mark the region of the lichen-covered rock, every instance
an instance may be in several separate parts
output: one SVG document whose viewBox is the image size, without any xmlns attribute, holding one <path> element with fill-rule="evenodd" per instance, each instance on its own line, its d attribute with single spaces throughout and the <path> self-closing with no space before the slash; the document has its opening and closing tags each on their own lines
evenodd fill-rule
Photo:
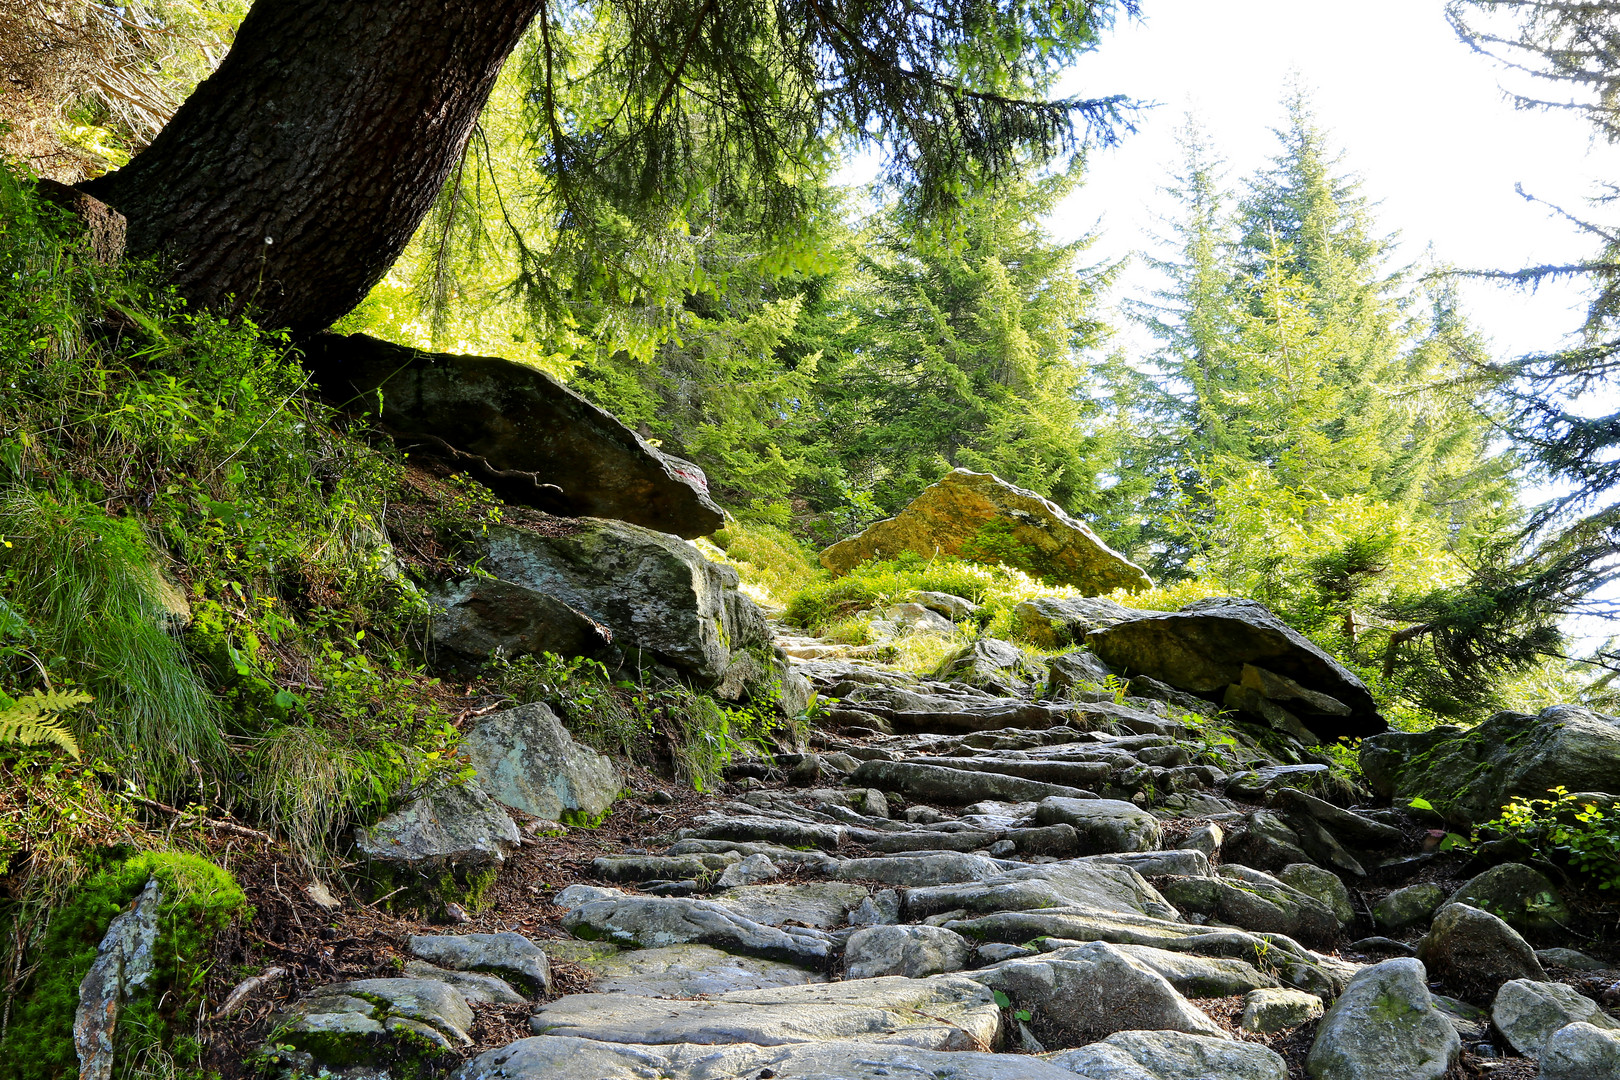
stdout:
<svg viewBox="0 0 1620 1080">
<path fill-rule="evenodd" d="M 1136 591 L 1152 587 L 1152 581 L 1143 570 L 1107 546 L 1086 525 L 1035 493 L 1009 484 L 994 475 L 957 469 L 926 489 L 894 518 L 882 520 L 855 537 L 838 542 L 821 553 L 822 565 L 841 575 L 865 560 L 893 558 L 907 551 L 930 557 L 940 554 L 974 561 L 1013 566 L 1050 583 L 1071 585 L 1093 596 L 1120 588 Z"/>
<path fill-rule="evenodd" d="M 1620 722 L 1583 708 L 1564 705 L 1547 708 L 1536 716 L 1513 712 L 1500 712 L 1471 729 L 1443 725 L 1422 733 L 1390 732 L 1363 741 L 1359 760 L 1370 785 L 1382 796 L 1396 799 L 1425 798 L 1453 825 L 1468 826 L 1491 820 L 1513 797 L 1547 798 L 1549 789 L 1559 785 L 1573 791 L 1609 791 L 1620 776 Z"/>
<path fill-rule="evenodd" d="M 1546 975 L 1532 948 L 1507 924 L 1495 916 L 1464 904 L 1446 904 L 1436 915 L 1428 933 L 1419 945 L 1418 956 L 1427 966 L 1430 975 L 1451 993 L 1470 1001 L 1483 1002 L 1491 1000 L 1503 983 L 1517 979 L 1545 981 Z"/>
<path fill-rule="evenodd" d="M 850 936 L 845 949 L 846 978 L 861 979 L 893 975 L 916 978 L 962 970 L 968 962 L 973 947 L 960 935 L 940 927 L 925 925 L 887 925 L 862 929 Z"/>
<path fill-rule="evenodd" d="M 1287 988 L 1255 989 L 1245 995 L 1239 1025 L 1245 1030 L 1268 1034 L 1286 1030 L 1324 1015 L 1324 1007 L 1320 998 L 1313 994 Z"/>
<path fill-rule="evenodd" d="M 1136 616 L 1139 612 L 1104 597 L 1043 597 L 1018 603 L 1013 609 L 1011 633 L 1016 637 L 1043 648 L 1054 649 L 1082 642 L 1089 631 L 1114 624 Z M 1099 659 L 1097 666 L 1102 672 L 1091 680 L 1100 682 L 1109 672 Z"/>
<path fill-rule="evenodd" d="M 1078 799 L 1058 797 L 1042 799 L 1037 808 L 1036 820 L 1039 825 L 1066 824 L 1074 828 L 1079 840 L 1081 853 L 1088 855 L 1156 850 L 1162 842 L 1162 826 L 1153 815 L 1127 802 L 1108 799 Z"/>
<path fill-rule="evenodd" d="M 1387 727 L 1368 689 L 1359 678 L 1256 601 L 1231 598 L 1215 598 L 1193 602 L 1176 612 L 1142 612 L 1133 618 L 1087 633 L 1086 645 L 1113 668 L 1158 679 L 1193 693 L 1224 692 L 1228 685 L 1241 684 L 1245 665 L 1253 665 L 1287 677 L 1300 687 L 1329 698 L 1345 707 L 1345 713 L 1322 711 L 1306 701 L 1290 702 L 1299 718 L 1318 738 L 1361 737 L 1384 731 Z"/>
<path fill-rule="evenodd" d="M 1035 676 L 1038 670 L 1015 645 L 995 638 L 980 638 L 948 654 L 935 671 L 934 679 L 956 682 L 1013 696 Z"/>
<path fill-rule="evenodd" d="M 158 915 L 163 899 L 160 883 L 155 878 L 148 881 L 132 908 L 113 917 L 97 948 L 96 956 L 79 986 L 79 999 L 73 1022 L 73 1039 L 79 1060 L 81 1080 L 108 1080 L 113 1071 L 117 1022 L 122 1005 L 151 979 L 157 959 L 156 948 L 159 932 Z"/>
<path fill-rule="evenodd" d="M 1278 880 L 1328 906 L 1342 927 L 1354 921 L 1356 913 L 1348 888 L 1337 874 L 1310 863 L 1296 863 L 1283 866 L 1276 874 Z"/>
<path fill-rule="evenodd" d="M 1374 922 L 1385 932 L 1399 932 L 1427 922 L 1447 900 L 1445 890 L 1432 883 L 1421 883 L 1392 891 L 1373 906 Z"/>
<path fill-rule="evenodd" d="M 1426 981 L 1425 967 L 1417 960 L 1406 958 L 1385 961 L 1359 973 L 1321 1020 L 1305 1067 L 1312 1080 L 1442 1080 L 1460 1057 L 1460 1038 L 1454 1026 L 1435 1006 Z"/>
<path fill-rule="evenodd" d="M 477 773 L 479 785 L 499 802 L 540 818 L 554 821 L 597 820 L 609 810 L 625 784 L 612 762 L 601 754 L 576 742 L 546 705 L 535 703 L 483 716 L 464 733 L 461 746 Z"/>
<path fill-rule="evenodd" d="M 1518 979 L 1502 984 L 1491 1007 L 1491 1020 L 1515 1050 L 1529 1057 L 1538 1058 L 1554 1033 L 1572 1023 L 1586 1023 L 1608 1032 L 1620 1032 L 1620 1023 L 1601 1011 L 1597 1003 L 1565 984 Z"/>
<path fill-rule="evenodd" d="M 472 1011 L 462 993 L 444 982 L 416 978 L 363 979 L 328 985 L 308 994 L 293 1005 L 275 1027 L 268 1043 L 311 1054 L 318 1064 L 341 1067 L 375 1060 L 382 1044 L 392 1044 L 391 1053 L 415 1059 L 431 1053 L 454 1050 L 471 1045 Z"/>
<path fill-rule="evenodd" d="M 1540 1062 L 1539 1080 L 1596 1080 L 1620 1076 L 1620 1036 L 1611 1030 L 1601 1029 L 1589 1023 L 1577 1022 L 1562 1028 L 1549 1039 L 1543 1050 Z"/>
<path fill-rule="evenodd" d="M 823 933 L 806 929 L 785 930 L 762 924 L 722 904 L 707 900 L 620 895 L 583 901 L 566 914 L 562 923 L 574 936 L 642 948 L 651 948 L 690 943 L 705 944 L 732 953 L 793 963 L 814 968 L 822 966 L 830 951 L 830 939 Z"/>
<path fill-rule="evenodd" d="M 1066 959 L 1053 959 L 1047 956 L 1009 960 L 969 974 L 971 978 L 1006 995 L 1015 1007 L 1032 1013 L 1030 1026 L 1044 1045 L 1055 1048 L 1075 1047 L 1124 1030 L 1168 1030 L 1224 1038 L 1224 1032 L 1213 1020 L 1186 1000 L 1165 978 L 1108 943 L 1094 942 L 1065 952 Z"/>
<path fill-rule="evenodd" d="M 687 944 L 647 949 L 614 950 L 584 961 L 596 977 L 590 989 L 599 994 L 627 993 L 647 997 L 685 998 L 716 995 L 739 990 L 762 989 L 825 981 L 825 977 L 791 964 L 734 955 L 705 945 Z"/>
<path fill-rule="evenodd" d="M 1494 914 L 1523 934 L 1542 935 L 1552 934 L 1570 927 L 1572 915 L 1558 888 L 1547 876 L 1531 867 L 1518 863 L 1503 863 L 1489 869 L 1469 880 L 1451 895 L 1448 902 L 1466 904 Z"/>
<path fill-rule="evenodd" d="M 430 871 L 446 867 L 477 869 L 502 862 L 520 844 L 520 834 L 510 816 L 495 803 L 475 781 L 462 784 L 438 783 L 373 825 L 356 829 L 356 849 L 369 860 Z"/>
</svg>

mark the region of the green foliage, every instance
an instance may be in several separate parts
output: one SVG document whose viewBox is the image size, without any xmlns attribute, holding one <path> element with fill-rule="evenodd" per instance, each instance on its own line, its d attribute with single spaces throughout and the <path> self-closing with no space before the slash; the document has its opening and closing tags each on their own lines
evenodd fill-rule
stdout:
<svg viewBox="0 0 1620 1080">
<path fill-rule="evenodd" d="M 81 757 L 79 745 L 68 728 L 54 716 L 92 702 L 92 698 L 86 694 L 70 692 L 34 692 L 9 702 L 0 696 L 0 745 L 52 743 L 76 760 Z"/>
<path fill-rule="evenodd" d="M 144 853 L 114 864 L 86 879 L 73 895 L 52 912 L 47 929 L 28 955 L 33 972 L 14 1008 L 0 1051 L 0 1076 L 22 1080 L 52 1080 L 78 1071 L 72 1030 L 79 985 L 95 957 L 97 947 L 113 918 L 128 908 L 150 880 L 156 880 L 161 890 L 153 976 L 142 993 L 124 1006 L 119 1019 L 119 1059 L 127 1061 L 151 1046 L 174 1047 L 182 1036 L 193 1036 L 209 967 L 212 937 L 246 909 L 246 897 L 229 873 L 200 857 L 177 853 Z"/>
<path fill-rule="evenodd" d="M 1603 890 L 1620 889 L 1620 805 L 1599 803 L 1572 793 L 1561 786 L 1549 789 L 1550 799 L 1514 798 L 1498 817 L 1474 830 L 1473 842 L 1477 844 L 1482 836 L 1504 837 L 1524 845 L 1537 859 L 1570 869 L 1578 878 Z"/>
<path fill-rule="evenodd" d="M 999 565 L 991 566 L 948 559 L 930 559 L 908 552 L 894 560 L 863 563 L 841 578 L 814 581 L 791 597 L 783 617 L 792 624 L 817 634 L 857 611 L 884 607 L 902 601 L 912 591 L 934 591 L 960 596 L 982 606 L 979 618 L 987 622 L 989 632 L 1005 633 L 1013 606 L 1022 601 L 1044 595 L 1076 595 L 1073 589 L 1046 586 L 1018 570 Z"/>
</svg>

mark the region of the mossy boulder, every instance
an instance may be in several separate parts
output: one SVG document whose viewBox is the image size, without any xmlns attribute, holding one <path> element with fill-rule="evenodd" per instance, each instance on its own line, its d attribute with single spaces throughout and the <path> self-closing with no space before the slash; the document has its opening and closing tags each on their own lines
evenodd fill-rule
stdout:
<svg viewBox="0 0 1620 1080">
<path fill-rule="evenodd" d="M 1389 732 L 1363 741 L 1359 761 L 1370 785 L 1379 795 L 1398 800 L 1424 798 L 1453 826 L 1466 827 L 1492 820 L 1513 797 L 1546 798 L 1550 789 L 1559 785 L 1573 791 L 1612 791 L 1620 782 L 1620 721 L 1576 706 L 1553 706 L 1534 716 L 1516 712 L 1499 712 L 1472 729 L 1444 725 L 1422 733 Z"/>
<path fill-rule="evenodd" d="M 926 557 L 946 556 L 993 565 L 1008 565 L 1054 585 L 1070 585 L 1091 596 L 1122 588 L 1134 592 L 1153 587 L 1148 573 L 1109 547 L 1087 526 L 1035 492 L 1012 485 L 991 474 L 956 469 L 925 490 L 896 516 L 876 523 L 861 533 L 829 547 L 819 556 L 822 565 L 840 576 L 864 561 L 893 558 L 907 551 Z"/>
</svg>

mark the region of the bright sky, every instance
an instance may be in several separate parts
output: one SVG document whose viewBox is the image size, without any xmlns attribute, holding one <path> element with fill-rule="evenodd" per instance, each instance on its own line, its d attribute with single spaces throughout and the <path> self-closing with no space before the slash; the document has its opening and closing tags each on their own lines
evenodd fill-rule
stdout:
<svg viewBox="0 0 1620 1080">
<path fill-rule="evenodd" d="M 1518 113 L 1502 97 L 1503 70 L 1459 41 L 1444 19 L 1442 0 L 1221 0 L 1142 0 L 1143 20 L 1122 24 L 1064 80 L 1060 93 L 1100 96 L 1116 93 L 1161 104 L 1140 116 L 1139 131 L 1118 148 L 1092 153 L 1089 184 L 1073 196 L 1054 224 L 1064 237 L 1101 225 L 1096 255 L 1110 259 L 1153 247 L 1159 221 L 1174 205 L 1158 191 L 1179 158 L 1173 135 L 1190 109 L 1199 116 L 1237 181 L 1265 163 L 1277 148 L 1271 129 L 1283 121 L 1279 100 L 1293 71 L 1312 87 L 1318 119 L 1345 153 L 1345 166 L 1362 176 L 1382 228 L 1400 234 L 1399 260 L 1419 261 L 1431 244 L 1437 259 L 1460 267 L 1505 268 L 1579 258 L 1596 247 L 1569 226 L 1515 194 L 1514 185 L 1578 212 L 1601 178 L 1620 177 L 1620 152 L 1590 143 L 1587 124 L 1571 113 Z M 1579 320 L 1579 293 L 1547 287 L 1535 298 L 1477 283 L 1464 294 L 1469 314 L 1504 354 L 1550 347 Z M 1120 292 L 1140 297 L 1156 285 L 1155 276 L 1138 261 L 1125 275 Z"/>
</svg>

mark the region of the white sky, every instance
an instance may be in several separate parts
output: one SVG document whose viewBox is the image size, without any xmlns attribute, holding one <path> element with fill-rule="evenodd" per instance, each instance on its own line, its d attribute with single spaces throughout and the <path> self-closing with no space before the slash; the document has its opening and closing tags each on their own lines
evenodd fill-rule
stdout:
<svg viewBox="0 0 1620 1080">
<path fill-rule="evenodd" d="M 1277 150 L 1272 128 L 1282 122 L 1281 96 L 1293 71 L 1311 87 L 1318 120 L 1345 154 L 1344 165 L 1362 177 L 1381 229 L 1400 234 L 1399 262 L 1418 262 L 1431 244 L 1437 259 L 1460 267 L 1499 268 L 1577 259 L 1596 246 L 1514 192 L 1514 185 L 1578 212 L 1600 178 L 1620 176 L 1620 152 L 1590 143 L 1587 124 L 1574 114 L 1516 112 L 1500 93 L 1504 71 L 1460 42 L 1444 19 L 1441 0 L 1220 0 L 1142 0 L 1143 20 L 1122 24 L 1068 74 L 1058 92 L 1096 97 L 1116 93 L 1161 104 L 1141 115 L 1138 132 L 1113 149 L 1091 153 L 1088 184 L 1067 201 L 1053 226 L 1065 238 L 1100 226 L 1095 256 L 1109 260 L 1151 247 L 1173 205 L 1159 190 L 1179 157 L 1173 136 L 1190 109 L 1198 115 L 1237 182 L 1263 164 Z M 1468 314 L 1504 355 L 1552 347 L 1580 319 L 1579 290 L 1546 287 L 1535 298 L 1478 282 L 1464 292 Z M 1121 295 L 1143 296 L 1156 285 L 1155 276 L 1137 260 L 1121 280 Z"/>
</svg>

